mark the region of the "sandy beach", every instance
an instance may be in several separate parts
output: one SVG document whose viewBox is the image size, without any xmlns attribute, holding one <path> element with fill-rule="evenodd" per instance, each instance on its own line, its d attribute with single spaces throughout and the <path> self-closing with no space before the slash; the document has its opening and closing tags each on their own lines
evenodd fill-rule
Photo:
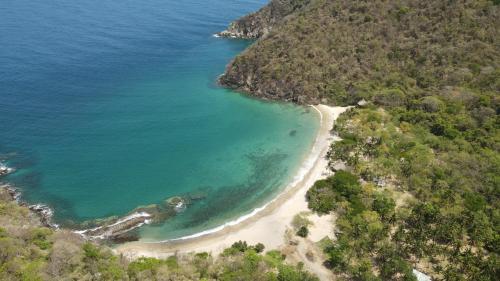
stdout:
<svg viewBox="0 0 500 281">
<path fill-rule="evenodd" d="M 221 230 L 197 237 L 178 240 L 152 243 L 140 242 L 131 242 L 119 245 L 114 250 L 118 253 L 130 258 L 135 258 L 143 256 L 162 258 L 176 254 L 195 252 L 209 252 L 216 256 L 235 242 L 241 240 L 245 241 L 249 244 L 264 243 L 266 250 L 282 248 L 287 243 L 286 232 L 291 229 L 291 221 L 296 214 L 308 211 L 305 195 L 307 191 L 317 180 L 328 176 L 327 161 L 325 157 L 332 142 L 336 140 L 330 133 L 336 118 L 348 108 L 346 107 L 331 107 L 324 105 L 312 106 L 320 115 L 321 124 L 314 144 L 309 154 L 304 161 L 298 173 L 302 176 L 289 186 L 278 196 L 252 216 L 232 225 L 227 225 Z M 315 242 L 328 235 L 332 238 L 333 234 L 332 216 L 319 216 L 311 214 L 308 218 L 315 224 L 310 229 L 309 241 Z"/>
</svg>

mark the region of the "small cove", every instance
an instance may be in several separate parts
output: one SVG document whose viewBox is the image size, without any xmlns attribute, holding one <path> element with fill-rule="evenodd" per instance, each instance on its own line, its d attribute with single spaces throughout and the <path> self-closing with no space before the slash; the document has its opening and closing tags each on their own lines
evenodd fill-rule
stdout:
<svg viewBox="0 0 500 281">
<path fill-rule="evenodd" d="M 223 29 L 232 20 L 262 6 L 266 1 L 181 1 L 114 2 L 110 1 L 32 3 L 23 0 L 8 2 L 0 11 L 0 22 L 7 27 L 3 33 L 0 61 L 0 152 L 17 171 L 6 179 L 22 189 L 24 200 L 49 204 L 55 211 L 55 220 L 60 223 L 77 222 L 127 213 L 138 206 L 161 203 L 169 197 L 192 193 L 203 194 L 203 198 L 160 226 L 149 226 L 140 231 L 145 240 L 171 239 L 209 229 L 249 212 L 274 196 L 290 181 L 314 140 L 318 125 L 317 115 L 312 109 L 286 104 L 258 101 L 219 87 L 214 83 L 228 61 L 249 45 L 249 41 L 214 38 L 211 34 Z"/>
</svg>

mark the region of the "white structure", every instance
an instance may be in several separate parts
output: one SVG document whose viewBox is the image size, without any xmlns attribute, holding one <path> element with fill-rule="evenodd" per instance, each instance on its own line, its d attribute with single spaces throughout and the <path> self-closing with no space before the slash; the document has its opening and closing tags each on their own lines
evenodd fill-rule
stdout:
<svg viewBox="0 0 500 281">
<path fill-rule="evenodd" d="M 427 275 L 415 269 L 413 269 L 413 273 L 416 277 L 418 281 L 431 281 L 431 278 Z"/>
</svg>

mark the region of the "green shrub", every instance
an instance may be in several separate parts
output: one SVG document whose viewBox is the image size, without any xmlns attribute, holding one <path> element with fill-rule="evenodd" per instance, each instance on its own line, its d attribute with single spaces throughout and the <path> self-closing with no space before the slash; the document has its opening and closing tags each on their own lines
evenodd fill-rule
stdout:
<svg viewBox="0 0 500 281">
<path fill-rule="evenodd" d="M 309 232 L 308 228 L 305 226 L 301 226 L 303 227 L 300 227 L 296 234 L 301 237 L 306 238 L 308 236 Z"/>
<path fill-rule="evenodd" d="M 164 264 L 165 263 L 161 260 L 154 258 L 150 258 L 142 257 L 132 262 L 128 265 L 128 272 L 130 276 L 135 276 L 140 272 L 148 270 L 153 272 L 159 268 L 160 266 Z"/>
<path fill-rule="evenodd" d="M 328 179 L 334 191 L 346 198 L 357 195 L 361 192 L 361 185 L 359 184 L 359 180 L 357 176 L 349 172 L 340 170 L 336 172 L 334 176 Z"/>
<path fill-rule="evenodd" d="M 256 252 L 257 253 L 261 253 L 263 252 L 265 248 L 264 244 L 260 243 L 257 243 L 253 248 Z"/>
<path fill-rule="evenodd" d="M 377 194 L 374 199 L 372 207 L 372 209 L 378 213 L 383 219 L 387 219 L 388 218 L 393 214 L 394 214 L 396 204 L 395 203 L 394 199 L 390 198 L 388 195 L 384 194 Z"/>
<path fill-rule="evenodd" d="M 88 242 L 83 245 L 84 256 L 86 259 L 93 260 L 97 260 L 100 256 L 100 249 L 96 246 L 93 244 L 89 242 Z"/>
<path fill-rule="evenodd" d="M 335 206 L 336 199 L 336 195 L 331 188 L 329 182 L 326 180 L 320 180 L 315 183 L 313 187 L 308 190 L 306 194 L 306 198 L 308 202 L 308 207 L 312 210 L 321 213 L 325 214 L 330 212 L 330 211 L 334 210 Z"/>
<path fill-rule="evenodd" d="M 50 248 L 52 244 L 53 243 L 49 240 L 49 236 L 52 234 L 52 230 L 51 230 L 47 228 L 36 228 L 32 230 L 30 234 L 31 238 L 30 238 L 32 243 L 38 246 L 40 249 L 45 250 Z"/>
<path fill-rule="evenodd" d="M 277 278 L 278 281 L 318 281 L 320 280 L 316 277 L 305 271 L 299 270 L 291 266 L 283 265 L 279 267 L 279 272 Z"/>
<path fill-rule="evenodd" d="M 245 252 L 248 248 L 248 246 L 246 242 L 247 241 L 239 241 L 234 243 L 233 243 L 231 247 L 232 248 L 233 248 L 241 252 Z"/>
<path fill-rule="evenodd" d="M 297 230 L 303 226 L 309 226 L 313 223 L 306 217 L 307 215 L 307 213 L 300 213 L 295 215 L 292 221 L 292 225 L 296 231 Z"/>
</svg>

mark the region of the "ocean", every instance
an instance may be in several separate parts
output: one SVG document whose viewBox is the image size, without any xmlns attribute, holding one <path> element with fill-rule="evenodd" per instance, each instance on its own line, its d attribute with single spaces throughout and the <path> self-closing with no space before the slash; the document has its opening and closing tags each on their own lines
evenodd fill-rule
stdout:
<svg viewBox="0 0 500 281">
<path fill-rule="evenodd" d="M 248 0 L 176 1 L 172 0 L 118 1 L 104 0 L 74 1 L 52 0 L 48 1 L 4 0 L 0 6 L 0 159 L 17 171 L 2 180 L 15 184 L 23 193 L 23 199 L 31 203 L 45 203 L 55 210 L 55 222 L 66 225 L 112 216 L 122 216 L 141 205 L 162 204 L 168 197 L 198 194 L 200 198 L 162 224 L 143 227 L 140 231 L 141 239 L 151 241 L 177 238 L 210 229 L 249 213 L 278 194 L 292 178 L 312 145 L 319 126 L 317 113 L 310 108 L 281 103 L 261 101 L 218 87 L 216 80 L 231 59 L 250 45 L 252 41 L 216 38 L 212 34 L 224 29 L 231 21 L 263 6 L 267 1 Z"/>
</svg>

